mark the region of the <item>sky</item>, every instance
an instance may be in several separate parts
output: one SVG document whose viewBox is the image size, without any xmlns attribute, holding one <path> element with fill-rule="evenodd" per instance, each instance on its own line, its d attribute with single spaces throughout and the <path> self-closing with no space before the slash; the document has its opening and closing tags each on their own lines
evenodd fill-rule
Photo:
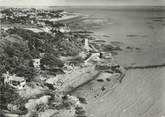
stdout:
<svg viewBox="0 0 165 117">
<path fill-rule="evenodd" d="M 103 5 L 101 6 L 106 5 L 106 6 L 109 5 L 149 5 L 153 6 L 154 5 L 165 6 L 165 0 L 0 0 L 0 6 L 67 6 L 78 5 L 76 6 L 85 5 Z"/>
</svg>

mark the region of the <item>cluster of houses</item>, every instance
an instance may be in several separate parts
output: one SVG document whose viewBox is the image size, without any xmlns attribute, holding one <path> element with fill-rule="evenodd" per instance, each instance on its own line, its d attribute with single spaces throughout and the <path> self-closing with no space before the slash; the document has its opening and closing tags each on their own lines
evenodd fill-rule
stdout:
<svg viewBox="0 0 165 117">
<path fill-rule="evenodd" d="M 52 34 L 54 34 L 58 32 L 64 33 L 68 33 L 70 32 L 70 28 L 65 24 L 56 22 L 53 20 L 50 19 L 59 19 L 68 15 L 67 13 L 62 10 L 51 10 L 39 9 L 33 8 L 29 9 L 23 8 L 10 8 L 6 9 L 2 9 L 0 15 L 1 24 L 2 23 L 10 23 L 15 24 L 13 23 L 24 24 L 29 24 L 34 26 L 36 27 L 26 28 L 24 29 L 30 30 L 36 33 L 40 32 L 44 32 Z M 6 28 L 5 26 L 4 29 Z M 1 28 L 3 28 L 2 26 Z"/>
<path fill-rule="evenodd" d="M 9 8 L 7 9 L 2 9 L 1 12 L 1 21 L 4 22 L 18 23 L 25 24 L 40 24 L 42 19 L 46 19 L 59 18 L 63 16 L 66 13 L 62 11 L 64 10 L 51 10 L 37 9 L 33 8 L 29 9 L 23 8 L 19 9 L 21 8 Z"/>
</svg>

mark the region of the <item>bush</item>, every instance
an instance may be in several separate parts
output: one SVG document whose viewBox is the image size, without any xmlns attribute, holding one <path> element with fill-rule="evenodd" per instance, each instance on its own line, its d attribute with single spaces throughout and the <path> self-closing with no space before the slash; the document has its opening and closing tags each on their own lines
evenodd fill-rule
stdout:
<svg viewBox="0 0 165 117">
<path fill-rule="evenodd" d="M 36 77 L 36 73 L 34 68 L 29 66 L 20 65 L 16 67 L 13 71 L 13 74 L 14 72 L 17 76 L 24 77 L 25 77 L 26 81 L 30 82 L 34 77 L 35 75 Z"/>
<path fill-rule="evenodd" d="M 3 49 L 3 53 L 1 53 L 0 58 L 1 63 L 0 64 L 0 75 L 1 75 L 7 71 L 9 71 L 9 73 L 12 73 L 17 75 L 23 77 L 27 78 L 28 80 L 32 79 L 34 77 L 35 73 L 34 68 L 29 65 L 31 64 L 29 64 L 32 58 L 30 54 L 30 52 L 28 48 L 24 45 L 16 43 L 8 42 L 2 47 Z M 28 79 L 29 77 L 30 79 Z"/>
<path fill-rule="evenodd" d="M 0 75 L 1 75 L 7 71 L 9 71 L 9 73 L 12 73 L 22 77 L 24 77 L 29 81 L 33 80 L 32 79 L 36 74 L 33 66 L 30 65 L 31 62 L 33 58 L 41 58 L 40 53 L 44 53 L 45 55 L 41 59 L 41 68 L 42 70 L 46 70 L 50 71 L 48 73 L 55 75 L 57 73 L 64 73 L 60 68 L 64 66 L 64 63 L 57 57 L 62 56 L 74 56 L 78 54 L 82 51 L 82 44 L 80 40 L 78 40 L 74 37 L 60 33 L 56 33 L 55 37 L 49 34 L 44 32 L 40 33 L 35 33 L 31 31 L 23 29 L 15 28 L 14 29 L 10 29 L 7 31 L 9 35 L 18 35 L 15 37 L 11 37 L 14 38 L 20 37 L 20 39 L 16 39 L 17 41 L 12 42 L 9 38 L 6 42 L 5 40 L 3 46 L 1 47 L 2 51 L 2 53 L 0 56 L 1 63 L 0 64 Z"/>
<path fill-rule="evenodd" d="M 54 55 L 59 56 L 57 55 L 70 56 L 74 56 L 78 54 L 82 49 L 82 43 L 75 38 L 73 37 L 67 36 L 61 33 L 57 33 L 54 38 L 52 35 L 51 35 L 47 33 L 41 32 L 43 33 L 35 33 L 31 31 L 23 29 L 13 28 L 15 29 L 9 29 L 8 32 L 10 34 L 16 34 L 20 36 L 25 40 L 23 41 L 27 41 L 28 45 L 28 49 L 29 48 L 31 52 L 32 50 L 32 56 L 36 55 L 37 54 L 33 54 L 35 51 L 35 53 L 37 52 L 54 53 Z"/>
<path fill-rule="evenodd" d="M 41 69 L 45 69 L 45 66 L 48 66 L 50 68 L 63 67 L 64 65 L 64 63 L 62 61 L 52 54 L 46 54 L 41 60 Z"/>
<path fill-rule="evenodd" d="M 63 38 L 57 41 L 56 48 L 58 49 L 58 53 L 59 51 L 61 55 L 66 56 L 75 56 L 79 54 L 82 50 L 82 43 L 81 43 L 77 40 L 73 38 L 69 38 L 65 37 L 67 38 Z"/>
<path fill-rule="evenodd" d="M 0 86 L 0 98 L 1 96 L 0 103 L 0 108 L 3 109 L 7 109 L 7 104 L 12 103 L 19 98 L 19 95 L 14 91 L 15 90 L 6 86 Z"/>
</svg>

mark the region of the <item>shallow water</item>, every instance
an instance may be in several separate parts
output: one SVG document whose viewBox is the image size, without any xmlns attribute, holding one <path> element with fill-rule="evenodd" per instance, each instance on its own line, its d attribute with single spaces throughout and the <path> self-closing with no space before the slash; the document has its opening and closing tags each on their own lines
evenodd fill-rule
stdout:
<svg viewBox="0 0 165 117">
<path fill-rule="evenodd" d="M 74 9 L 70 8 L 69 11 L 79 12 L 82 14 L 87 15 L 93 18 L 91 21 L 88 20 L 86 25 L 90 25 L 91 26 L 86 28 L 94 32 L 98 39 L 104 40 L 108 43 L 112 41 L 118 41 L 123 43 L 122 47 L 123 51 L 119 52 L 115 58 L 117 62 L 125 66 L 136 65 L 149 65 L 160 64 L 165 63 L 165 13 L 164 11 L 138 10 L 121 10 L 99 9 L 95 8 L 91 9 L 75 8 Z M 84 95 L 88 99 L 88 103 L 86 106 L 89 116 L 90 117 L 164 117 L 165 115 L 165 68 L 159 68 L 157 69 L 133 70 L 128 71 L 122 83 L 118 85 L 113 87 L 113 83 L 101 83 L 93 82 L 79 89 L 74 95 Z M 106 86 L 105 93 L 100 93 L 100 86 Z M 139 48 L 138 50 L 134 49 L 126 49 L 127 45 L 134 48 Z M 92 23 L 97 26 L 92 27 Z M 92 21 L 94 19 L 94 24 Z M 99 25 L 95 24 L 99 23 Z"/>
<path fill-rule="evenodd" d="M 88 109 L 90 113 L 94 113 L 95 117 L 110 117 L 108 116 L 115 117 L 160 117 L 164 115 L 165 113 L 165 109 L 164 111 L 165 105 L 165 94 L 164 90 L 165 86 L 165 79 L 164 81 L 165 74 L 165 68 L 161 69 L 157 69 L 137 70 L 133 70 L 128 72 L 126 76 L 124 81 L 115 89 L 113 93 L 108 93 L 102 98 L 96 101 L 98 102 L 93 105 L 93 107 L 97 107 L 98 104 L 99 108 L 94 109 L 94 110 L 89 107 L 89 109 Z M 103 100 L 100 105 L 99 100 Z M 92 105 L 93 104 L 89 105 L 92 106 Z M 100 113 L 105 113 L 103 114 Z"/>
<path fill-rule="evenodd" d="M 133 9 L 128 10 L 122 9 L 124 10 L 114 10 L 107 8 L 101 8 L 101 9 L 96 7 L 94 8 L 82 7 L 78 8 L 70 7 L 71 8 L 66 8 L 67 11 L 76 12 L 78 12 L 86 16 L 89 16 L 82 22 L 78 22 L 84 24 L 81 26 L 87 30 L 90 30 L 94 32 L 94 35 L 96 35 L 97 39 L 105 40 L 108 43 L 112 41 L 118 41 L 123 43 L 122 47 L 123 51 L 119 53 L 117 57 L 116 55 L 116 60 L 121 64 L 126 66 L 129 65 L 134 64 L 141 65 L 146 64 L 144 65 L 153 64 L 158 64 L 165 63 L 165 50 L 164 52 L 165 46 L 165 10 L 143 10 L 139 9 L 137 10 Z M 136 48 L 140 48 L 139 51 L 135 51 L 130 49 L 124 49 L 128 46 Z"/>
<path fill-rule="evenodd" d="M 157 69 L 153 69 L 137 70 L 132 70 L 128 71 L 122 83 L 113 88 L 111 83 L 108 84 L 107 82 L 102 83 L 93 81 L 93 82 L 83 87 L 78 90 L 73 94 L 78 95 L 84 96 L 88 99 L 88 104 L 86 105 L 86 109 L 89 117 L 161 117 L 165 116 L 165 109 L 164 111 L 165 105 L 165 78 L 164 80 L 165 74 L 165 68 L 161 68 Z M 105 85 L 106 89 L 105 91 L 100 91 L 100 87 Z"/>
</svg>

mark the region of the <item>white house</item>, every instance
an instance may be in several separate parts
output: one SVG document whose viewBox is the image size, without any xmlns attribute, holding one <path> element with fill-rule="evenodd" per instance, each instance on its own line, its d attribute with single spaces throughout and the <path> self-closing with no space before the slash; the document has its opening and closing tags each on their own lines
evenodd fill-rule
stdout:
<svg viewBox="0 0 165 117">
<path fill-rule="evenodd" d="M 61 33 L 66 33 L 70 32 L 70 28 L 66 26 L 62 27 L 60 27 L 59 30 Z"/>
<path fill-rule="evenodd" d="M 84 48 L 87 52 L 88 51 L 92 50 L 89 45 L 89 41 L 86 37 L 85 39 L 83 39 Z"/>
<path fill-rule="evenodd" d="M 19 77 L 14 74 L 15 75 L 10 75 L 8 71 L 7 73 L 3 74 L 4 80 L 4 84 L 7 85 L 7 84 L 14 88 L 19 89 L 23 89 L 24 88 L 26 84 L 26 80 L 22 77 Z"/>
<path fill-rule="evenodd" d="M 32 59 L 34 68 L 39 69 L 40 69 L 40 60 L 42 59 L 38 58 L 36 59 Z"/>
</svg>

